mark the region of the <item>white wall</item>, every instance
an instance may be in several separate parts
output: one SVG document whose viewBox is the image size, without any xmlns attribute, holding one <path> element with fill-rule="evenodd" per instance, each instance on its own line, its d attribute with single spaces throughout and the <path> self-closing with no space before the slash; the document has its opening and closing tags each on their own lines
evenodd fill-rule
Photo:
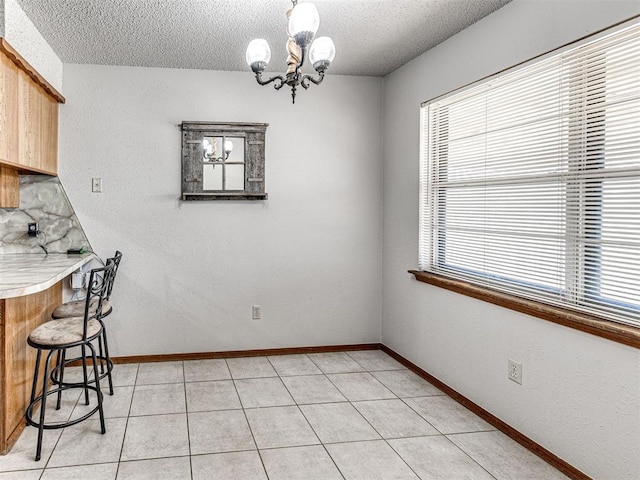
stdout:
<svg viewBox="0 0 640 480">
<path fill-rule="evenodd" d="M 113 356 L 345 344 L 381 341 L 381 312 L 382 92 L 383 79 L 328 76 L 323 84 L 301 92 L 293 106 L 288 91 L 258 86 L 250 72 L 226 72 L 75 65 L 65 65 L 66 102 L 60 113 L 60 177 L 92 246 L 104 258 L 120 248 L 125 254 L 114 291 L 115 313 L 108 319 Z M 180 202 L 181 180 L 181 120 L 268 122 L 266 142 L 266 189 L 270 198 L 264 202 Z M 91 177 L 102 177 L 104 194 L 91 194 Z M 251 304 L 262 304 L 262 321 L 251 321 Z"/>
<path fill-rule="evenodd" d="M 0 0 L 0 36 L 4 37 L 5 33 L 5 0 Z"/>
<path fill-rule="evenodd" d="M 384 124 L 383 342 L 390 347 L 520 431 L 592 477 L 602 479 L 636 479 L 640 468 L 640 351 L 415 281 L 406 271 L 417 266 L 418 234 L 419 109 L 420 103 L 612 24 L 640 12 L 640 1 L 551 1 L 515 0 L 506 6 L 391 74 L 384 81 Z M 521 386 L 507 380 L 507 358 L 522 362 L 524 382 Z"/>
<path fill-rule="evenodd" d="M 62 93 L 63 73 L 63 64 L 59 58 L 26 15 L 16 0 L 0 0 L 0 14 L 4 8 L 4 30 L 0 33 L 21 56 L 58 91 Z"/>
</svg>

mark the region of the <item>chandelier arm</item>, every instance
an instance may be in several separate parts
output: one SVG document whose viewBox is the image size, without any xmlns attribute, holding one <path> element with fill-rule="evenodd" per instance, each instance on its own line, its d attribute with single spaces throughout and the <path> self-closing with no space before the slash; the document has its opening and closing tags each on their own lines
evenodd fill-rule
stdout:
<svg viewBox="0 0 640 480">
<path fill-rule="evenodd" d="M 256 73 L 256 79 L 259 84 L 263 86 L 271 83 L 276 81 L 280 82 L 274 84 L 274 89 L 278 90 L 284 86 L 285 82 L 285 78 L 280 75 L 275 76 L 270 78 L 267 80 L 263 80 L 262 77 L 261 73 Z"/>
<path fill-rule="evenodd" d="M 323 82 L 324 76 L 324 72 L 319 72 L 319 76 L 316 80 L 312 75 L 306 74 L 303 75 L 300 83 L 301 85 L 304 89 L 308 89 L 310 85 L 309 85 L 308 81 L 312 82 L 313 84 L 318 85 Z"/>
<path fill-rule="evenodd" d="M 225 153 L 225 155 L 220 157 L 215 157 L 211 154 L 204 153 L 204 157 L 206 158 L 206 162 L 211 163 L 220 163 L 227 160 L 229 158 L 230 152 L 229 153 Z"/>
</svg>

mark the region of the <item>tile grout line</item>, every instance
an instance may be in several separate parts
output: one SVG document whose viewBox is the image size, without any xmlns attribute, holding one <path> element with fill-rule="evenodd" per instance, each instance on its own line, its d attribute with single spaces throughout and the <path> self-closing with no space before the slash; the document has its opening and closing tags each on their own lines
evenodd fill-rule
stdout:
<svg viewBox="0 0 640 480">
<path fill-rule="evenodd" d="M 132 407 L 136 389 L 139 370 L 139 362 L 136 367 L 136 370 L 133 383 L 133 388 L 130 401 L 126 419 L 125 426 L 120 452 L 117 463 L 116 474 L 116 478 L 117 478 L 122 460 L 122 456 L 127 433 L 128 425 Z M 114 393 L 115 395 L 115 388 Z"/>
<path fill-rule="evenodd" d="M 488 474 L 495 479 L 496 477 L 494 476 L 465 451 L 452 441 L 442 432 L 434 425 L 430 422 L 405 401 L 405 398 L 424 398 L 429 396 L 417 397 L 402 397 L 398 396 L 398 399 L 411 410 L 415 413 L 438 432 L 441 437 L 445 438 L 448 442 L 452 444 Z M 387 441 L 387 443 L 410 468 L 413 469 L 397 450 Z M 398 437 L 401 438 L 414 438 L 427 437 L 425 436 L 419 436 L 415 437 Z M 375 378 L 382 383 L 377 377 Z M 440 396 L 438 395 L 429 395 L 432 396 Z M 418 476 L 417 472 L 414 471 Z"/>
<path fill-rule="evenodd" d="M 447 435 L 443 435 L 447 440 L 449 442 L 455 447 L 458 449 L 465 455 L 469 458 L 483 470 L 489 475 L 495 479 L 497 479 L 498 478 L 494 475 L 486 468 L 481 464 L 467 452 L 462 448 L 450 439 L 449 439 Z M 479 432 L 471 432 L 474 433 L 481 433 Z M 465 432 L 468 433 L 470 432 Z"/>
<path fill-rule="evenodd" d="M 236 395 L 240 403 L 244 418 L 250 433 L 258 455 L 264 473 L 267 479 L 269 478 L 267 470 L 262 457 L 256 441 L 254 433 L 250 423 L 241 397 L 237 388 L 236 382 L 231 370 L 225 358 L 225 363 L 229 372 Z"/>
<path fill-rule="evenodd" d="M 420 477 L 417 473 L 408 463 L 391 445 L 388 441 L 362 413 L 358 409 L 350 399 L 349 402 L 352 407 L 364 420 L 380 437 L 380 438 L 410 470 L 416 477 L 416 479 L 420 479 Z M 395 396 L 395 399 L 400 399 L 396 394 L 373 375 L 370 371 L 354 358 L 346 352 L 354 361 L 363 367 L 366 371 L 375 381 L 379 383 L 385 388 L 393 395 Z M 380 400 L 394 400 L 392 399 L 377 399 Z M 343 395 L 347 396 L 343 392 Z"/>
<path fill-rule="evenodd" d="M 399 400 L 411 410 L 437 431 L 440 436 L 446 439 L 473 461 L 476 464 L 494 478 L 496 478 L 474 459 L 470 455 L 449 439 L 448 439 L 446 435 L 438 429 L 412 407 L 401 397 L 394 392 L 373 374 L 374 371 L 393 371 L 395 370 L 371 370 L 367 369 L 347 352 L 346 353 L 355 361 L 366 369 L 368 373 L 395 395 L 398 400 Z M 403 457 L 393 447 L 388 440 L 394 440 L 392 439 L 387 439 L 382 435 L 380 433 L 355 406 L 353 406 L 364 419 L 380 436 L 385 442 L 402 460 L 419 479 L 419 476 Z M 421 435 L 423 436 L 407 437 L 397 437 L 400 438 L 416 438 L 427 437 L 427 435 Z M 402 370 L 406 370 L 406 368 L 402 369 L 397 369 L 398 371 Z M 409 397 L 412 398 L 423 398 L 421 397 Z M 434 397 L 438 395 L 430 395 Z"/>
<path fill-rule="evenodd" d="M 413 411 L 421 418 L 430 425 L 444 438 L 458 449 L 465 455 L 469 458 L 477 465 L 488 474 L 495 479 L 496 477 L 483 466 L 464 450 L 459 446 L 450 440 L 447 435 L 440 430 L 423 416 L 421 414 L 405 401 L 405 398 L 400 398 L 401 401 L 409 408 Z M 456 434 L 478 433 L 483 432 L 482 431 L 478 432 L 460 432 Z M 433 396 L 440 396 L 438 395 L 429 395 L 431 396 L 419 397 L 407 397 L 410 398 L 425 398 Z M 391 448 L 394 447 L 390 444 Z"/>
<path fill-rule="evenodd" d="M 42 470 L 41 475 L 42 476 L 44 475 L 46 470 L 53 455 L 61 439 L 63 434 L 67 427 L 62 429 L 45 463 Z M 77 407 L 79 403 L 80 399 L 82 395 L 82 392 L 79 392 L 78 397 L 75 401 L 73 407 L 70 412 L 66 420 L 67 422 L 70 418 Z M 55 467 L 50 467 L 53 468 Z"/>
<path fill-rule="evenodd" d="M 188 455 L 189 461 L 190 479 L 193 480 L 193 470 L 191 450 L 191 438 L 189 424 L 189 412 L 187 394 L 185 368 L 184 361 L 181 362 L 182 370 L 182 382 L 184 398 L 185 406 L 185 415 L 187 431 L 187 435 Z"/>
<path fill-rule="evenodd" d="M 309 426 L 320 443 L 323 449 L 328 456 L 332 463 L 336 468 L 339 474 L 342 478 L 344 480 L 345 476 L 327 449 L 324 443 L 305 414 L 300 405 L 291 392 L 284 381 L 279 377 L 281 382 L 284 386 L 287 391 L 294 402 L 299 411 Z M 326 374 L 324 374 L 318 365 L 310 359 L 308 355 L 304 354 L 306 358 L 310 360 L 322 373 L 320 374 L 326 378 Z M 344 403 L 343 401 L 338 403 Z M 326 379 L 330 382 L 331 384 L 330 380 Z"/>
</svg>

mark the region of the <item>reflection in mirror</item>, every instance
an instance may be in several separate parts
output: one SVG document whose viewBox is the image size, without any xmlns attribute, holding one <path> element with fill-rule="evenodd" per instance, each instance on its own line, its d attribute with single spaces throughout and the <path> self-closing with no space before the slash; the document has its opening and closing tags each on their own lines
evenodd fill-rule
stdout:
<svg viewBox="0 0 640 480">
<path fill-rule="evenodd" d="M 232 143 L 233 148 L 228 157 L 227 162 L 236 162 L 245 163 L 245 139 L 241 137 L 225 137 L 226 141 Z"/>
<path fill-rule="evenodd" d="M 203 190 L 208 191 L 243 191 L 245 188 L 245 165 L 244 158 L 245 154 L 244 141 L 243 137 L 210 136 L 212 137 L 203 137 L 202 143 L 203 155 L 202 159 L 203 163 Z"/>
<path fill-rule="evenodd" d="M 203 137 L 203 161 L 207 162 L 220 161 L 224 159 L 224 154 L 222 149 L 223 143 L 223 137 Z"/>
</svg>

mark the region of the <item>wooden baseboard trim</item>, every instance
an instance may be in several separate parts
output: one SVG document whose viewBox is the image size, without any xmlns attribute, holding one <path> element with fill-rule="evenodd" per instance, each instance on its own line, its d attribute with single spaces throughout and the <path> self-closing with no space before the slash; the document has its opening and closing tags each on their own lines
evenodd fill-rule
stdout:
<svg viewBox="0 0 640 480">
<path fill-rule="evenodd" d="M 502 432 L 567 476 L 575 480 L 592 480 L 590 477 L 557 456 L 486 410 L 424 370 L 403 357 L 382 343 L 380 349 L 418 375 L 442 391 L 447 395 Z"/>
<path fill-rule="evenodd" d="M 114 364 L 142 363 L 176 361 L 201 360 L 209 359 L 230 358 L 260 356 L 268 356 L 298 354 L 325 353 L 338 352 L 349 350 L 376 350 L 381 349 L 381 343 L 370 343 L 366 344 L 336 345 L 264 349 L 211 352 L 187 353 L 173 354 L 143 355 L 115 357 L 110 358 Z"/>
</svg>

